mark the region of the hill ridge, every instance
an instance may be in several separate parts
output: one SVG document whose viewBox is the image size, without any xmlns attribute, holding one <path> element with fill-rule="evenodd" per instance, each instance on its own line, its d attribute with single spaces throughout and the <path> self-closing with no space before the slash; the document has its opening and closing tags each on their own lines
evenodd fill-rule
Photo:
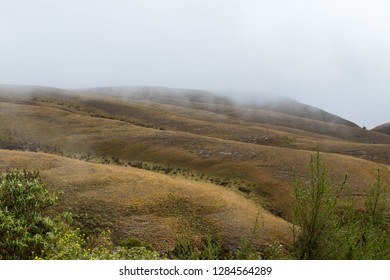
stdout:
<svg viewBox="0 0 390 280">
<path fill-rule="evenodd" d="M 379 132 L 382 133 L 390 135 L 390 122 L 386 122 L 388 123 L 385 123 L 381 125 L 374 127 L 376 128 L 371 129 L 371 131 Z"/>
</svg>

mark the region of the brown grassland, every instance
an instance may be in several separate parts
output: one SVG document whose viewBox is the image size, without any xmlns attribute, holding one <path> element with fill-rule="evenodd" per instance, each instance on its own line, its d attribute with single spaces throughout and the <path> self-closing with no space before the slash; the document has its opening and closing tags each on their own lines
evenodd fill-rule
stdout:
<svg viewBox="0 0 390 280">
<path fill-rule="evenodd" d="M 336 184 L 341 184 L 347 173 L 353 196 L 363 199 L 367 194 L 367 186 L 374 181 L 379 168 L 385 183 L 390 183 L 390 138 L 387 134 L 363 129 L 348 121 L 314 108 L 286 100 L 279 105 L 244 105 L 204 92 L 148 88 L 94 89 L 79 91 L 66 91 L 57 89 L 33 87 L 0 87 L 0 172 L 15 168 L 39 170 L 51 190 L 64 192 L 53 212 L 70 211 L 74 214 L 75 222 L 86 231 L 95 232 L 110 228 L 116 240 L 132 237 L 149 242 L 158 250 L 165 251 L 172 248 L 176 237 L 186 230 L 195 241 L 207 232 L 220 239 L 224 245 L 237 246 L 243 237 L 258 247 L 274 242 L 290 245 L 293 189 L 292 182 L 295 176 L 303 177 L 307 175 L 310 155 L 318 146 Z"/>
</svg>

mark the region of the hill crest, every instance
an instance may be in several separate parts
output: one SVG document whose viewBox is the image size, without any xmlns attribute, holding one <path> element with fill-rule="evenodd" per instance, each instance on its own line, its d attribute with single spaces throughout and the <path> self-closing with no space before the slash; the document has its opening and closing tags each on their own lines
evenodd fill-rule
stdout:
<svg viewBox="0 0 390 280">
<path fill-rule="evenodd" d="M 376 127 L 371 130 L 377 132 L 378 132 L 390 135 L 390 122 L 383 124 Z"/>
</svg>

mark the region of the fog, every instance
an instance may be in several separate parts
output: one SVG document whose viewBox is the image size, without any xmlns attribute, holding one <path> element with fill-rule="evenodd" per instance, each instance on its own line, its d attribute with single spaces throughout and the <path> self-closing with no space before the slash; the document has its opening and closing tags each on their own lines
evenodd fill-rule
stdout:
<svg viewBox="0 0 390 280">
<path fill-rule="evenodd" d="M 241 0 L 110 0 L 73 0 L 61 1 L 39 0 L 0 0 L 0 84 L 21 84 L 50 86 L 69 89 L 114 86 L 155 86 L 210 90 L 230 96 L 249 97 L 265 95 L 286 96 L 307 104 L 315 106 L 369 128 L 390 121 L 390 80 L 388 76 L 390 69 L 390 2 L 375 0 L 368 1 L 352 0 L 283 1 Z"/>
</svg>

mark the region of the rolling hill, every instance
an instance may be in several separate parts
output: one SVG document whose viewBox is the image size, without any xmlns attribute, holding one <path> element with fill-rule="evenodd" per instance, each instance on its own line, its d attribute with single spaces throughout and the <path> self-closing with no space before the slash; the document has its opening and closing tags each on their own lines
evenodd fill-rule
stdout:
<svg viewBox="0 0 390 280">
<path fill-rule="evenodd" d="M 378 126 L 372 129 L 372 131 L 378 132 L 390 135 L 390 122 L 388 123 L 386 123 Z"/>
<path fill-rule="evenodd" d="M 381 130 L 364 130 L 353 123 L 319 109 L 285 98 L 250 104 L 234 101 L 207 91 L 146 87 L 132 87 L 67 90 L 30 86 L 0 86 L 0 172 L 14 168 L 39 169 L 51 189 L 65 191 L 59 204 L 53 211 L 72 211 L 81 227 L 92 231 L 111 227 L 116 240 L 131 236 L 150 242 L 161 251 L 169 249 L 184 225 L 195 239 L 209 231 L 221 238 L 224 244 L 236 247 L 243 235 L 254 242 L 256 246 L 263 246 L 273 240 L 289 245 L 291 241 L 292 192 L 294 175 L 306 177 L 310 156 L 318 146 L 336 184 L 341 183 L 347 173 L 353 194 L 357 199 L 365 198 L 368 185 L 373 182 L 378 168 L 385 182 L 390 183 L 390 136 Z M 258 214 L 261 221 L 261 229 L 255 238 L 249 238 Z"/>
</svg>

